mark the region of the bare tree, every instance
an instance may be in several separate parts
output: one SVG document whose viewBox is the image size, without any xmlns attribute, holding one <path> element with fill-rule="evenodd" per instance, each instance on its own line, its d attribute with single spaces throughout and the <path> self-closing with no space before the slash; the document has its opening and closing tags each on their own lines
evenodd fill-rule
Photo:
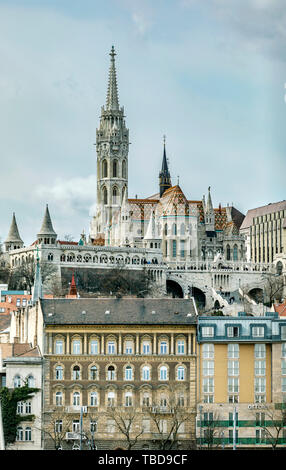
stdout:
<svg viewBox="0 0 286 470">
<path fill-rule="evenodd" d="M 265 282 L 264 292 L 265 294 L 265 299 L 267 299 L 267 303 L 270 307 L 273 304 L 276 299 L 280 302 L 281 302 L 283 294 L 283 290 L 284 284 L 283 275 L 268 273 L 263 275 L 263 278 Z"/>
<path fill-rule="evenodd" d="M 44 414 L 44 422 L 42 422 L 40 428 L 43 433 L 50 438 L 53 443 L 54 449 L 57 450 L 62 449 L 66 438 L 66 433 L 70 431 L 72 424 L 72 418 L 70 414 L 66 413 L 62 407 L 58 407 Z"/>
<path fill-rule="evenodd" d="M 137 417 L 135 408 L 131 407 L 126 407 L 121 406 L 117 407 L 108 407 L 107 413 L 107 417 L 113 420 L 117 431 L 123 435 L 126 441 L 127 445 L 127 450 L 131 450 L 136 444 L 139 438 L 144 432 L 143 428 L 136 425 Z"/>
<path fill-rule="evenodd" d="M 9 263 L 6 258 L 3 249 L 3 245 L 0 238 L 0 282 L 7 283 L 9 282 L 10 274 L 11 276 L 11 271 Z"/>
<path fill-rule="evenodd" d="M 89 413 L 87 416 L 89 420 L 86 419 L 83 424 L 82 436 L 84 439 L 90 451 L 91 450 L 97 450 L 96 439 L 97 424 L 98 420 L 98 414 L 94 413 Z"/>
<path fill-rule="evenodd" d="M 70 234 L 65 234 L 64 237 L 64 241 L 68 241 L 69 242 L 74 241 L 74 237 Z"/>
<path fill-rule="evenodd" d="M 25 261 L 19 266 L 18 266 L 12 270 L 9 282 L 9 289 L 27 289 L 31 295 L 35 277 L 35 263 L 32 259 L 31 261 Z M 43 283 L 57 273 L 57 266 L 54 265 L 45 261 L 40 261 L 41 275 Z"/>
<path fill-rule="evenodd" d="M 255 413 L 256 426 L 263 430 L 264 435 L 266 443 L 271 444 L 273 450 L 275 450 L 279 442 L 280 437 L 282 432 L 286 425 L 286 404 L 282 403 L 278 403 L 271 406 L 265 406 L 262 413 Z"/>
<path fill-rule="evenodd" d="M 195 415 L 195 411 L 184 406 L 181 406 L 179 402 L 176 401 L 175 393 L 171 392 L 169 400 L 164 405 L 155 403 L 149 408 L 148 413 L 155 427 L 160 450 L 169 450 L 175 447 L 178 441 L 178 435 L 186 423 L 192 424 Z M 195 439 L 191 432 L 190 439 Z"/>
<path fill-rule="evenodd" d="M 212 410 L 204 409 L 204 415 L 200 423 L 200 448 L 203 443 L 206 447 L 205 448 L 209 450 L 221 447 L 223 444 L 224 435 L 223 432 L 223 428 L 219 425 L 220 421 L 220 416 L 216 411 L 215 414 Z"/>
</svg>

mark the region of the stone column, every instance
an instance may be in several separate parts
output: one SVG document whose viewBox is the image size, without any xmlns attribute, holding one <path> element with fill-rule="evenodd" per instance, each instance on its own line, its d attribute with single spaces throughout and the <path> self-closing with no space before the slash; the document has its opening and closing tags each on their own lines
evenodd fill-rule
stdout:
<svg viewBox="0 0 286 470">
<path fill-rule="evenodd" d="M 136 337 L 136 352 L 135 352 L 137 356 L 139 353 L 139 335 L 137 332 Z"/>
<path fill-rule="evenodd" d="M 51 354 L 53 353 L 52 335 L 52 334 L 51 332 L 48 336 L 48 353 Z"/>
<path fill-rule="evenodd" d="M 192 345 L 192 335 L 190 332 L 188 335 L 188 355 L 191 355 Z"/>
<path fill-rule="evenodd" d="M 174 352 L 174 333 L 171 333 L 171 345 L 170 354 L 172 354 L 173 356 Z"/>
<path fill-rule="evenodd" d="M 71 334 L 67 333 L 66 338 L 66 354 L 70 354 L 70 335 Z"/>
<path fill-rule="evenodd" d="M 84 343 L 83 354 L 87 355 L 85 354 L 87 354 L 87 333 L 84 333 Z"/>
<path fill-rule="evenodd" d="M 105 349 L 104 344 L 105 338 L 103 333 L 101 336 L 101 354 L 104 355 L 105 353 Z"/>
<path fill-rule="evenodd" d="M 123 334 L 119 333 L 119 337 L 118 348 L 118 354 L 122 354 L 122 335 Z"/>
<path fill-rule="evenodd" d="M 157 354 L 157 335 L 158 334 L 154 333 L 153 338 L 153 354 Z"/>
</svg>

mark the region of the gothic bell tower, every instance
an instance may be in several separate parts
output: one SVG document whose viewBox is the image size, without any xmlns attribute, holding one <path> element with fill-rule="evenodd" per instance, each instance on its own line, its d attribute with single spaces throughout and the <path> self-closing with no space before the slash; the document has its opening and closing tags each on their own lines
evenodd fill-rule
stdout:
<svg viewBox="0 0 286 470">
<path fill-rule="evenodd" d="M 113 45 L 110 54 L 110 63 L 108 87 L 107 92 L 106 105 L 101 107 L 100 125 L 96 132 L 97 168 L 97 212 L 95 218 L 92 223 L 91 238 L 95 238 L 96 235 L 105 233 L 105 239 L 107 243 L 107 232 L 112 230 L 112 225 L 121 207 L 124 198 L 128 198 L 128 161 L 129 139 L 129 131 L 126 127 L 125 123 L 124 108 L 119 106 L 115 61 L 116 54 Z"/>
</svg>

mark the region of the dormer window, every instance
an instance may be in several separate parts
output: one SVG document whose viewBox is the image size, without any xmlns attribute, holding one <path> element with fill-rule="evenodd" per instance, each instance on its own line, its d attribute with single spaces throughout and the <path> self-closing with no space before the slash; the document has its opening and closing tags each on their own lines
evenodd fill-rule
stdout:
<svg viewBox="0 0 286 470">
<path fill-rule="evenodd" d="M 239 327 L 237 326 L 233 327 L 228 327 L 227 330 L 227 336 L 230 337 L 238 337 L 239 335 Z"/>
</svg>

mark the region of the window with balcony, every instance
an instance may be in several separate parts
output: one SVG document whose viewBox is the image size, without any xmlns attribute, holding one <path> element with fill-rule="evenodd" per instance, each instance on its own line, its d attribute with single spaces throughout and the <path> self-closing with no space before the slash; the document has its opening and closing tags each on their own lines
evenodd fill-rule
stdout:
<svg viewBox="0 0 286 470">
<path fill-rule="evenodd" d="M 73 406 L 79 406 L 80 404 L 80 393 L 78 392 L 74 392 L 72 398 L 72 402 Z"/>
<path fill-rule="evenodd" d="M 56 406 L 62 406 L 63 404 L 63 393 L 61 392 L 56 392 L 55 397 L 55 402 Z"/>
</svg>

